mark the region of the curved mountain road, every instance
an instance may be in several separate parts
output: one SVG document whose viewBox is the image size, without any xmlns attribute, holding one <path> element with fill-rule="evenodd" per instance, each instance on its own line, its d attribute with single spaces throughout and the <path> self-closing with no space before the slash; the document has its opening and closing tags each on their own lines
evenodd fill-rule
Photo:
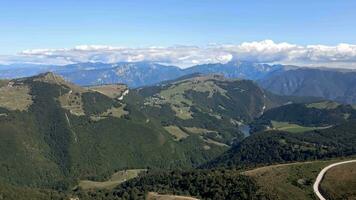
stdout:
<svg viewBox="0 0 356 200">
<path fill-rule="evenodd" d="M 325 200 L 327 199 L 323 197 L 319 190 L 319 187 L 322 180 L 327 171 L 332 168 L 336 166 L 349 163 L 356 162 L 356 160 L 351 160 L 349 161 L 345 161 L 332 164 L 328 166 L 323 169 L 322 170 L 318 175 L 314 184 L 313 187 L 314 192 L 320 200 Z"/>
</svg>

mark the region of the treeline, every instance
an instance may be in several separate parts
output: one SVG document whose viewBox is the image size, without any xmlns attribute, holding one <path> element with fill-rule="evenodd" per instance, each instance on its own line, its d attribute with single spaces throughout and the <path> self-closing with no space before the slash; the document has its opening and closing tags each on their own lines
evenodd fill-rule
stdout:
<svg viewBox="0 0 356 200">
<path fill-rule="evenodd" d="M 76 195 L 82 200 L 88 199 L 117 200 L 134 200 L 145 199 L 148 192 L 156 192 L 160 194 L 166 194 L 190 196 L 200 199 L 213 200 L 219 200 L 232 199 L 236 200 L 249 199 L 264 199 L 263 195 L 257 193 L 258 189 L 254 181 L 248 177 L 241 175 L 239 171 L 225 170 L 192 170 L 190 171 L 161 171 L 149 172 L 145 175 L 127 182 L 110 191 L 100 190 L 102 191 L 90 191 L 92 192 L 77 191 Z"/>
</svg>

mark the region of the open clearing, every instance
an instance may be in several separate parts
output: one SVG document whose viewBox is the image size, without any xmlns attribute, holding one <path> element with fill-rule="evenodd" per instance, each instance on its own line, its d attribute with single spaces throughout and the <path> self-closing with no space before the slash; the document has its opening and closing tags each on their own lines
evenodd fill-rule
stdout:
<svg viewBox="0 0 356 200">
<path fill-rule="evenodd" d="M 288 122 L 284 122 L 272 121 L 272 123 L 273 129 L 277 130 L 290 132 L 293 133 L 298 133 L 315 130 L 330 128 L 330 126 L 322 127 L 310 127 L 302 126 L 295 124 L 290 123 Z"/>
<path fill-rule="evenodd" d="M 180 140 L 185 138 L 189 136 L 189 135 L 179 128 L 180 127 L 174 126 L 167 126 L 163 128 L 173 136 L 175 137 L 175 140 Z"/>
<path fill-rule="evenodd" d="M 340 104 L 336 102 L 330 101 L 321 101 L 323 102 L 319 102 L 308 104 L 307 107 L 309 108 L 324 109 L 333 109 L 337 108 Z"/>
<path fill-rule="evenodd" d="M 120 184 L 128 180 L 132 179 L 136 177 L 142 172 L 146 171 L 146 169 L 133 169 L 129 170 L 124 170 L 114 173 L 109 180 L 101 182 L 86 180 L 82 180 L 80 181 L 78 186 L 83 189 L 85 190 L 92 189 L 111 189 Z"/>
<path fill-rule="evenodd" d="M 191 133 L 196 134 L 203 135 L 209 133 L 216 133 L 218 132 L 202 128 L 194 127 L 184 127 L 184 129 Z"/>
<path fill-rule="evenodd" d="M 90 116 L 91 120 L 96 121 L 103 120 L 101 119 L 106 119 L 106 118 L 111 116 L 114 117 L 119 118 L 130 113 L 125 110 L 124 109 L 125 105 L 122 105 L 118 107 L 112 107 L 103 113 L 101 113 L 97 115 L 92 115 Z"/>
<path fill-rule="evenodd" d="M 149 200 L 199 200 L 196 198 L 184 196 L 170 195 L 163 195 L 152 192 L 148 193 L 148 194 L 146 199 Z"/>
<path fill-rule="evenodd" d="M 321 183 L 320 188 L 321 193 L 327 198 L 332 199 L 344 199 L 355 200 L 356 198 L 356 163 L 346 163 L 348 164 L 343 164 L 332 168 L 327 171 Z"/>
<path fill-rule="evenodd" d="M 128 89 L 126 85 L 120 84 L 110 84 L 112 85 L 107 85 L 91 86 L 87 88 L 89 89 L 98 92 L 107 96 L 111 98 L 118 98 Z"/>
<path fill-rule="evenodd" d="M 24 85 L 15 85 L 14 86 L 12 82 L 9 82 L 7 86 L 0 87 L 0 107 L 3 107 L 10 110 L 18 110 L 23 111 L 28 109 L 28 108 L 32 103 L 32 98 L 30 94 L 29 95 L 30 90 L 28 86 Z"/>
<path fill-rule="evenodd" d="M 67 93 L 63 94 L 59 97 L 59 101 L 62 107 L 65 109 L 69 110 L 71 114 L 79 116 L 81 116 L 85 115 L 83 108 L 82 98 L 81 96 L 82 92 L 80 91 L 75 91 L 71 90 Z"/>
</svg>

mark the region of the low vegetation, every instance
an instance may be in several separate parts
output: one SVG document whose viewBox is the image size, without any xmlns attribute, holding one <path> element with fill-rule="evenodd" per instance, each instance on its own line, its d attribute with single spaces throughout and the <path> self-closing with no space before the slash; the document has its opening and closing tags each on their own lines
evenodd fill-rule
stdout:
<svg viewBox="0 0 356 200">
<path fill-rule="evenodd" d="M 191 197 L 184 196 L 172 195 L 164 195 L 152 192 L 149 192 L 147 195 L 146 200 L 198 200 L 198 199 Z"/>
<path fill-rule="evenodd" d="M 349 200 L 356 199 L 356 163 L 350 163 L 346 164 L 340 165 L 330 169 L 325 175 L 321 183 L 320 187 L 321 191 L 323 194 L 327 199 L 338 200 L 347 199 Z"/>
<path fill-rule="evenodd" d="M 163 128 L 165 128 L 165 130 L 166 130 L 176 139 L 174 140 L 178 140 L 178 141 L 185 138 L 189 136 L 189 135 L 180 128 L 176 126 L 167 126 Z"/>
<path fill-rule="evenodd" d="M 293 133 L 298 133 L 315 130 L 322 129 L 330 128 L 330 126 L 322 127 L 311 127 L 301 126 L 297 124 L 293 124 L 288 122 L 284 122 L 272 121 L 272 129 L 276 130 L 285 131 Z"/>
<path fill-rule="evenodd" d="M 309 108 L 324 109 L 336 109 L 339 105 L 340 107 L 340 104 L 336 102 L 332 101 L 322 101 L 320 102 L 312 103 L 305 105 Z"/>
<path fill-rule="evenodd" d="M 83 116 L 85 115 L 83 107 L 82 96 L 82 91 L 78 91 L 68 90 L 70 91 L 66 92 L 60 96 L 58 98 L 61 105 L 64 109 L 69 110 L 71 114 L 79 116 Z"/>
<path fill-rule="evenodd" d="M 242 173 L 253 178 L 257 183 L 260 188 L 261 192 L 263 193 L 271 199 L 280 200 L 288 199 L 293 200 L 309 200 L 316 199 L 312 188 L 315 180 L 317 176 L 322 169 L 328 165 L 339 161 L 343 159 L 337 159 L 335 160 L 304 162 L 287 164 L 275 165 L 268 166 L 255 169 Z"/>
<path fill-rule="evenodd" d="M 0 87 L 0 107 L 2 107 L 11 110 L 17 110 L 22 111 L 27 110 L 32 103 L 32 96 L 28 93 L 30 93 L 30 90 L 28 86 L 23 85 L 19 85 L 13 82 L 8 82 L 8 84 L 4 86 Z"/>
<path fill-rule="evenodd" d="M 147 171 L 143 169 L 132 169 L 130 170 L 124 170 L 114 173 L 109 180 L 100 182 L 98 181 L 82 180 L 78 183 L 80 184 L 77 186 L 84 190 L 93 189 L 112 189 L 118 185 L 124 182 L 134 178 L 136 177 L 142 172 Z"/>
<path fill-rule="evenodd" d="M 91 86 L 87 88 L 90 89 L 90 90 L 98 92 L 107 96 L 111 98 L 117 98 L 121 97 L 126 90 L 128 90 L 128 88 L 126 85 L 120 84 L 113 84 L 111 85 L 105 85 Z"/>
</svg>

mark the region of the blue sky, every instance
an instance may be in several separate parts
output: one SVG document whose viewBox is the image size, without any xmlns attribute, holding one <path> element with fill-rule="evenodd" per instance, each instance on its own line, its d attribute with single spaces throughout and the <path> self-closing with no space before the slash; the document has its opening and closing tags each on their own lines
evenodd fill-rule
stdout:
<svg viewBox="0 0 356 200">
<path fill-rule="evenodd" d="M 210 43 L 227 44 L 235 44 L 247 41 L 258 41 L 266 39 L 271 39 L 276 42 L 287 42 L 300 45 L 317 44 L 334 45 L 340 43 L 347 43 L 356 44 L 356 0 L 300 0 L 296 1 L 276 0 L 214 0 L 190 0 L 154 0 L 150 1 L 130 0 L 125 1 L 117 0 L 95 0 L 89 1 L 75 0 L 62 0 L 58 1 L 42 0 L 1 0 L 0 7 L 0 54 L 13 54 L 26 49 L 49 48 L 67 48 L 85 44 L 99 44 L 132 47 L 185 45 L 205 45 Z"/>
</svg>

